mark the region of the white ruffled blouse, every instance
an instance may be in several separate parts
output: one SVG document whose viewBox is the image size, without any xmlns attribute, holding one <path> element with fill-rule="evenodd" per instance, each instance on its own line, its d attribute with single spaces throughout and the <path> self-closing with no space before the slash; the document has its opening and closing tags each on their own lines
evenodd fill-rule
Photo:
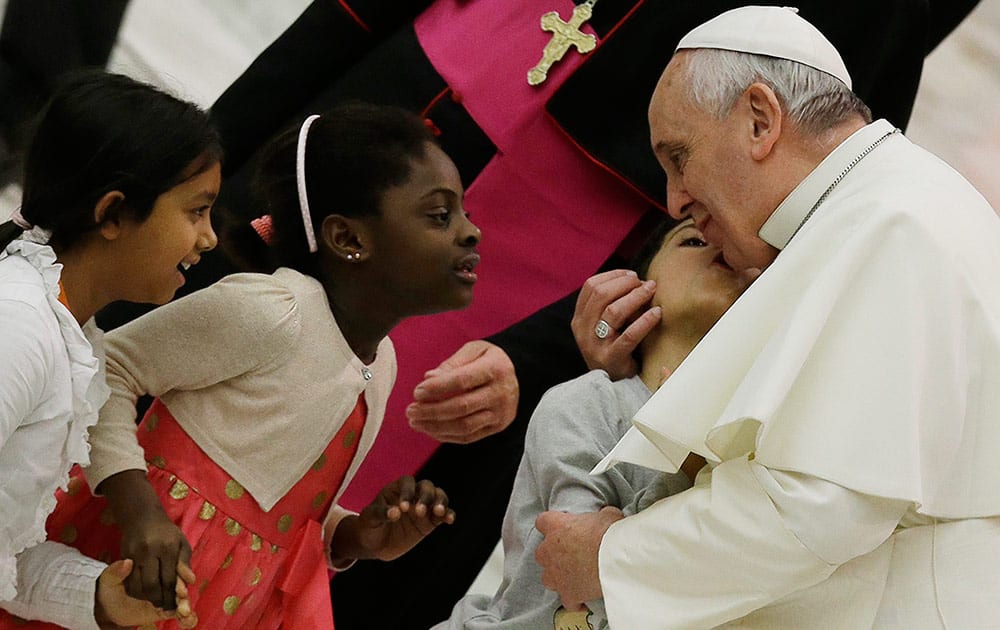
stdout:
<svg viewBox="0 0 1000 630">
<path fill-rule="evenodd" d="M 14 240 L 0 255 L 0 358 L 0 478 L 0 601 L 14 600 L 17 589 L 17 555 L 45 540 L 45 522 L 55 505 L 55 489 L 65 486 L 72 464 L 89 464 L 88 429 L 98 420 L 98 412 L 110 393 L 105 381 L 102 334 L 92 318 L 81 328 L 67 308 L 58 301 L 61 266 L 51 248 L 28 239 Z"/>
</svg>

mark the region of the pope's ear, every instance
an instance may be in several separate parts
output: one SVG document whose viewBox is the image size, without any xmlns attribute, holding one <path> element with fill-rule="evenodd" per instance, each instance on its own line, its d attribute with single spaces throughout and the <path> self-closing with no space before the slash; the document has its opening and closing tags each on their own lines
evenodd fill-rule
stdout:
<svg viewBox="0 0 1000 630">
<path fill-rule="evenodd" d="M 762 160 L 769 155 L 781 134 L 784 114 L 780 101 L 774 91 L 767 85 L 759 82 L 751 85 L 743 94 L 745 110 L 748 114 L 751 133 L 751 155 L 756 160 Z"/>
<path fill-rule="evenodd" d="M 114 240 L 120 235 L 122 227 L 122 212 L 125 195 L 119 191 L 111 191 L 104 194 L 96 203 L 93 210 L 94 220 L 97 225 L 102 236 L 109 240 Z"/>
</svg>

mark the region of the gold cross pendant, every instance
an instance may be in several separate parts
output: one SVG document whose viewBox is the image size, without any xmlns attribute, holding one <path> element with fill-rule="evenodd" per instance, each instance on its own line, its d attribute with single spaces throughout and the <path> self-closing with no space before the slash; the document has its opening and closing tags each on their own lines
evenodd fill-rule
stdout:
<svg viewBox="0 0 1000 630">
<path fill-rule="evenodd" d="M 569 21 L 565 23 L 554 10 L 545 14 L 541 17 L 541 30 L 553 33 L 552 37 L 543 50 L 542 57 L 538 64 L 529 71 L 527 75 L 529 85 L 538 85 L 546 80 L 548 71 L 554 63 L 562 59 L 571 46 L 575 46 L 579 53 L 584 54 L 593 50 L 597 43 L 596 38 L 592 35 L 582 33 L 579 29 L 592 15 L 593 6 L 597 0 L 589 0 L 584 3 L 576 6 Z"/>
</svg>

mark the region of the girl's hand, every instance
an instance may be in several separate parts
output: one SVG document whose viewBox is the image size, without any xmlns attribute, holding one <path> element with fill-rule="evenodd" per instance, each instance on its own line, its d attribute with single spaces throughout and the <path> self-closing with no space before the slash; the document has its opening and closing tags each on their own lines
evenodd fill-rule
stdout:
<svg viewBox="0 0 1000 630">
<path fill-rule="evenodd" d="M 448 499 L 445 492 L 426 479 L 416 483 L 413 477 L 406 476 L 386 485 L 373 502 L 363 509 L 359 515 L 345 518 L 338 526 L 331 544 L 331 553 L 334 558 L 343 558 L 392 560 L 406 552 L 442 523 L 451 524 L 455 519 L 455 512 L 448 507 Z"/>
<path fill-rule="evenodd" d="M 191 547 L 182 532 L 167 516 L 144 471 L 128 470 L 111 476 L 100 485 L 100 490 L 106 497 L 122 532 L 121 555 L 134 561 L 134 568 L 124 583 L 127 594 L 133 598 L 144 599 L 156 607 L 169 611 L 176 610 L 178 605 L 176 600 L 177 568 L 179 564 L 190 565 Z"/>
<path fill-rule="evenodd" d="M 186 564 L 177 565 L 176 570 L 182 579 L 177 581 L 175 596 L 178 606 L 177 613 L 168 613 L 146 601 L 129 597 L 125 591 L 124 582 L 133 570 L 133 560 L 127 559 L 115 562 L 102 572 L 98 579 L 95 597 L 95 619 L 102 628 L 115 628 L 148 624 L 168 619 L 176 618 L 180 627 L 186 629 L 194 628 L 197 624 L 197 617 L 191 609 L 187 584 L 193 584 L 195 579 L 193 572 Z"/>
<path fill-rule="evenodd" d="M 135 567 L 125 582 L 126 590 L 130 596 L 146 600 L 158 607 L 170 611 L 176 610 L 179 604 L 175 596 L 177 586 L 180 582 L 176 569 L 179 564 L 188 565 L 192 550 L 181 530 L 161 512 L 152 511 L 142 515 L 136 515 L 126 523 L 120 523 L 122 532 L 121 549 L 122 557 L 134 559 Z"/>
</svg>

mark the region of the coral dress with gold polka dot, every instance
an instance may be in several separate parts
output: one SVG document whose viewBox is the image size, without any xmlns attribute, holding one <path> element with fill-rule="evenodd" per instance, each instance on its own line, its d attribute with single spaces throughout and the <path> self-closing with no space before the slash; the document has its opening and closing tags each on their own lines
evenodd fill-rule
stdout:
<svg viewBox="0 0 1000 630">
<path fill-rule="evenodd" d="M 322 455 L 290 491 L 268 512 L 263 511 L 244 488 L 206 455 L 180 427 L 160 400 L 155 400 L 138 429 L 139 441 L 146 453 L 149 478 L 171 520 L 181 528 L 192 547 L 191 565 L 198 579 L 190 594 L 201 628 L 292 629 L 324 630 L 333 628 L 327 565 L 321 524 L 355 454 L 368 410 L 362 393 L 353 412 Z M 70 544 L 88 555 L 110 562 L 119 558 L 120 534 L 104 498 L 92 497 L 78 468 L 73 475 L 67 492 L 59 492 L 59 505 L 48 521 L 49 538 Z M 154 627 L 177 628 L 175 621 L 166 621 Z M 49 624 L 32 623 L 19 627 L 52 628 Z"/>
</svg>

